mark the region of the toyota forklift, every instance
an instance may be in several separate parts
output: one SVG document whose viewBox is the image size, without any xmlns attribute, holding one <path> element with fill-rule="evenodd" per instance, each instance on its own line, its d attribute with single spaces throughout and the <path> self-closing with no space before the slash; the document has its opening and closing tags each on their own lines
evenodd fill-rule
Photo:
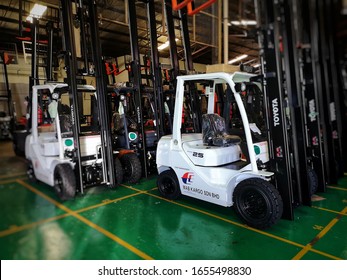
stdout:
<svg viewBox="0 0 347 280">
<path fill-rule="evenodd" d="M 157 148 L 158 190 L 161 195 L 168 199 L 177 199 L 182 195 L 184 195 L 226 207 L 234 206 L 236 212 L 246 224 L 252 227 L 261 229 L 269 227 L 277 223 L 282 216 L 283 206 L 282 198 L 274 185 L 274 173 L 262 168 L 270 160 L 267 146 L 260 146 L 253 142 L 251 131 L 254 126 L 249 123 L 245 108 L 240 95 L 252 81 L 253 74 L 235 72 L 234 74 L 220 73 L 215 73 L 178 76 L 177 81 L 173 127 L 172 135 L 163 136 L 160 140 Z M 207 114 L 202 115 L 202 133 L 182 133 L 182 109 L 184 101 L 185 87 L 191 83 L 208 85 L 205 89 L 205 93 L 208 98 L 208 107 Z M 225 125 L 225 120 L 215 112 L 214 100 L 216 86 L 221 84 L 229 86 L 238 106 L 245 135 L 245 146 L 239 136 L 228 134 Z M 247 154 L 247 158 L 243 159 L 242 154 Z"/>
</svg>

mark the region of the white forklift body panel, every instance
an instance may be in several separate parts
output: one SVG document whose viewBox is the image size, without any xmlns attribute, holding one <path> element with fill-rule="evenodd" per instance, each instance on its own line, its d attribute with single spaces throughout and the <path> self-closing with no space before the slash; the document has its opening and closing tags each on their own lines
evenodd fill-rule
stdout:
<svg viewBox="0 0 347 280">
<path fill-rule="evenodd" d="M 173 128 L 173 134 L 161 138 L 158 144 L 157 151 L 157 166 L 159 174 L 167 170 L 173 170 L 177 176 L 182 194 L 227 207 L 233 205 L 233 191 L 239 182 L 251 178 L 260 178 L 268 181 L 274 173 L 258 170 L 256 159 L 260 157 L 268 162 L 268 154 L 267 145 L 262 144 L 260 148 L 261 152 L 256 157 L 249 124 L 246 112 L 240 95 L 235 89 L 235 82 L 248 82 L 253 75 L 245 73 L 239 73 L 237 72 L 233 74 L 221 73 L 213 73 L 181 76 L 177 77 L 177 84 Z M 232 144 L 226 147 L 208 146 L 203 143 L 203 138 L 201 133 L 181 134 L 182 107 L 184 99 L 184 85 L 185 81 L 198 81 L 200 80 L 210 80 L 215 82 L 213 88 L 206 89 L 206 94 L 209 98 L 208 103 L 208 113 L 213 113 L 215 85 L 219 83 L 228 84 L 232 91 L 239 109 L 244 128 L 249 156 L 249 164 L 239 164 L 241 161 L 241 150 L 239 144 Z"/>
</svg>

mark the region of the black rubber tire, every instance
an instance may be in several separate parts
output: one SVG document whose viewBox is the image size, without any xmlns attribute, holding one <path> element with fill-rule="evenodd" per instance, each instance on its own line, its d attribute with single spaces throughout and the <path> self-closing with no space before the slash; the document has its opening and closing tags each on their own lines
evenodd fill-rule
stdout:
<svg viewBox="0 0 347 280">
<path fill-rule="evenodd" d="M 115 166 L 115 170 L 116 176 L 117 184 L 121 184 L 123 181 L 123 175 L 124 177 L 123 169 L 122 165 L 119 159 L 120 158 L 115 158 L 115 163 L 114 161 Z"/>
<path fill-rule="evenodd" d="M 37 179 L 35 175 L 33 165 L 31 161 L 28 161 L 27 169 L 27 173 L 29 181 L 33 183 L 37 183 Z"/>
<path fill-rule="evenodd" d="M 13 142 L 13 150 L 16 156 L 23 157 L 25 156 L 25 152 L 18 147 L 17 143 Z"/>
<path fill-rule="evenodd" d="M 63 164 L 59 164 L 55 167 L 54 174 L 54 188 L 57 195 L 62 201 L 74 199 L 76 192 L 76 179 L 75 174 L 70 164 L 66 163 L 61 163 Z"/>
<path fill-rule="evenodd" d="M 135 153 L 127 153 L 120 157 L 120 161 L 122 165 L 123 169 L 123 181 L 127 183 L 132 184 L 136 183 L 141 179 L 142 175 L 142 168 L 141 163 L 138 157 Z"/>
<path fill-rule="evenodd" d="M 311 196 L 317 192 L 318 188 L 318 178 L 317 174 L 314 169 L 310 168 L 309 170 L 308 168 L 308 178 L 309 188 L 310 194 Z"/>
<path fill-rule="evenodd" d="M 179 182 L 175 173 L 173 170 L 167 170 L 159 174 L 157 181 L 158 190 L 161 195 L 162 196 L 166 198 L 171 200 L 175 200 L 181 197 L 181 192 L 179 184 Z"/>
<path fill-rule="evenodd" d="M 259 178 L 252 178 L 240 182 L 236 187 L 233 194 L 234 208 L 236 212 L 246 224 L 252 227 L 260 229 L 268 228 L 277 222 L 281 217 L 283 212 L 283 201 L 278 191 L 271 183 Z"/>
</svg>

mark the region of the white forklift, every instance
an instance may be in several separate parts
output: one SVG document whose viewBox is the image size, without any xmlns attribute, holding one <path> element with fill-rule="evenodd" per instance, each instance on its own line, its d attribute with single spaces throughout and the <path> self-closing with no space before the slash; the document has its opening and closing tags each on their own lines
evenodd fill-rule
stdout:
<svg viewBox="0 0 347 280">
<path fill-rule="evenodd" d="M 74 137 L 73 126 L 76 121 L 72 119 L 77 115 L 72 113 L 73 106 L 69 104 L 69 100 L 68 85 L 60 83 L 47 83 L 49 84 L 33 86 L 32 97 L 32 113 L 31 120 L 32 124 L 31 133 L 27 136 L 25 146 L 25 154 L 28 161 L 28 177 L 33 181 L 37 180 L 45 183 L 54 188 L 58 197 L 62 200 L 66 200 L 74 198 L 77 191 L 83 193 L 86 187 L 98 185 L 106 185 L 110 187 L 115 187 L 114 183 L 108 179 L 110 171 L 107 168 L 106 162 L 102 155 L 105 148 L 102 142 L 100 131 L 94 131 L 87 129 Z M 85 85 L 78 85 L 77 90 L 79 95 L 84 96 L 88 95 L 88 100 L 92 96 L 96 96 L 96 91 L 93 86 Z M 119 184 L 122 180 L 122 169 L 120 161 L 115 154 L 114 161 L 116 179 Z"/>
<path fill-rule="evenodd" d="M 279 193 L 272 183 L 274 173 L 261 169 L 269 159 L 267 142 L 253 143 L 251 131 L 257 131 L 255 125 L 249 123 L 240 92 L 244 91 L 254 75 L 237 72 L 233 74 L 221 73 L 213 73 L 181 76 L 177 77 L 177 84 L 173 128 L 173 134 L 162 137 L 158 143 L 157 152 L 157 167 L 159 175 L 157 183 L 160 194 L 167 199 L 178 199 L 182 194 L 188 196 L 226 207 L 234 206 L 235 211 L 247 225 L 261 229 L 269 227 L 277 222 L 281 217 L 283 210 L 283 203 Z M 205 93 L 208 99 L 207 114 L 202 115 L 202 133 L 181 133 L 182 117 L 182 110 L 185 92 L 185 86 L 189 83 L 202 83 L 206 85 Z M 227 134 L 224 119 L 214 112 L 215 88 L 217 84 L 229 85 L 236 101 L 241 117 L 244 130 L 246 145 L 241 145 L 241 137 Z M 246 146 L 246 150 L 242 151 L 241 146 Z M 247 155 L 245 160 L 243 155 Z"/>
</svg>

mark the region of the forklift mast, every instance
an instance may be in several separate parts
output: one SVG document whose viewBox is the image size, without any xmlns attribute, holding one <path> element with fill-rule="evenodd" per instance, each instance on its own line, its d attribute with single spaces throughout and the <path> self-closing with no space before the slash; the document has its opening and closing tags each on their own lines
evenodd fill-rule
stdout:
<svg viewBox="0 0 347 280">
<path fill-rule="evenodd" d="M 188 15 L 186 7 L 179 9 L 177 13 L 174 15 L 172 4 L 172 0 L 164 0 L 165 10 L 165 16 L 166 20 L 170 51 L 170 55 L 172 67 L 171 74 L 171 80 L 174 90 L 176 87 L 176 80 L 177 76 L 181 74 L 178 55 L 176 39 L 175 28 L 175 19 L 179 21 L 180 32 L 182 37 L 182 41 L 184 53 L 185 63 L 185 74 L 190 74 L 194 72 L 194 69 L 192 53 L 190 45 L 190 41 L 188 25 Z M 201 128 L 202 118 L 200 100 L 196 86 L 194 83 L 188 83 L 188 97 L 192 115 L 193 117 L 193 127 L 195 132 L 201 132 Z"/>
<path fill-rule="evenodd" d="M 79 15 L 82 19 L 88 8 L 88 17 L 92 40 L 92 46 L 91 46 L 95 68 L 96 89 L 97 95 L 96 99 L 98 108 L 105 108 L 102 110 L 98 110 L 98 117 L 100 128 L 99 132 L 101 137 L 101 152 L 102 162 L 103 182 L 111 187 L 116 186 L 116 179 L 115 175 L 113 151 L 112 150 L 109 120 L 106 103 L 107 93 L 106 84 L 104 79 L 106 75 L 102 72 L 104 68 L 102 64 L 96 7 L 95 1 L 88 0 L 87 8 L 81 0 L 77 2 Z M 79 93 L 77 87 L 77 83 L 76 76 L 78 76 L 78 71 L 73 19 L 74 17 L 72 10 L 72 2 L 68 0 L 61 0 L 63 29 L 65 62 L 67 74 L 67 83 L 69 86 L 69 92 L 70 106 L 72 117 L 72 127 L 74 140 L 76 167 L 76 175 L 80 188 L 81 193 L 83 193 L 84 185 L 82 174 L 82 164 L 80 140 L 81 134 L 80 114 L 81 107 L 79 103 Z M 88 59 L 84 59 L 84 73 L 88 68 Z M 87 51 L 87 46 L 83 46 L 82 49 Z M 88 56 L 87 52 L 83 52 L 84 57 Z M 80 23 L 86 26 L 84 19 Z M 81 40 L 82 45 L 87 41 Z"/>
<path fill-rule="evenodd" d="M 271 168 L 275 173 L 276 184 L 282 198 L 284 207 L 283 212 L 283 218 L 290 219 L 294 219 L 293 202 L 293 192 L 294 184 L 292 177 L 290 160 L 289 139 L 287 132 L 289 128 L 286 119 L 284 103 L 285 101 L 285 95 L 282 86 L 282 80 L 279 74 L 281 68 L 281 56 L 279 52 L 279 41 L 275 38 L 279 38 L 279 32 L 278 27 L 275 22 L 275 12 L 272 4 L 272 0 L 262 1 L 255 1 L 256 7 L 256 14 L 259 28 L 261 27 L 259 34 L 259 41 L 261 52 L 262 71 L 264 74 L 264 100 L 266 100 L 268 111 L 266 115 L 268 116 L 268 138 L 272 141 L 269 141 L 269 149 L 271 161 Z"/>
<path fill-rule="evenodd" d="M 143 122 L 142 102 L 143 102 L 142 98 L 145 92 L 146 93 L 152 108 L 154 119 L 154 123 L 157 141 L 165 134 L 165 116 L 161 69 L 159 61 L 159 57 L 157 41 L 157 32 L 154 0 L 146 0 L 140 1 L 146 4 L 148 23 L 150 42 L 150 57 L 144 55 L 144 66 L 146 74 L 143 76 L 141 73 L 141 68 L 137 23 L 137 14 L 135 0 L 129 0 L 128 4 L 129 26 L 132 58 L 130 75 L 130 79 L 134 87 L 134 98 L 137 124 L 139 128 L 139 150 L 143 165 L 143 172 L 147 177 L 150 171 L 147 153 L 149 152 L 146 142 L 146 134 Z M 142 84 L 142 79 L 146 79 L 147 85 Z M 148 60 L 150 60 L 150 71 L 148 71 Z"/>
</svg>

